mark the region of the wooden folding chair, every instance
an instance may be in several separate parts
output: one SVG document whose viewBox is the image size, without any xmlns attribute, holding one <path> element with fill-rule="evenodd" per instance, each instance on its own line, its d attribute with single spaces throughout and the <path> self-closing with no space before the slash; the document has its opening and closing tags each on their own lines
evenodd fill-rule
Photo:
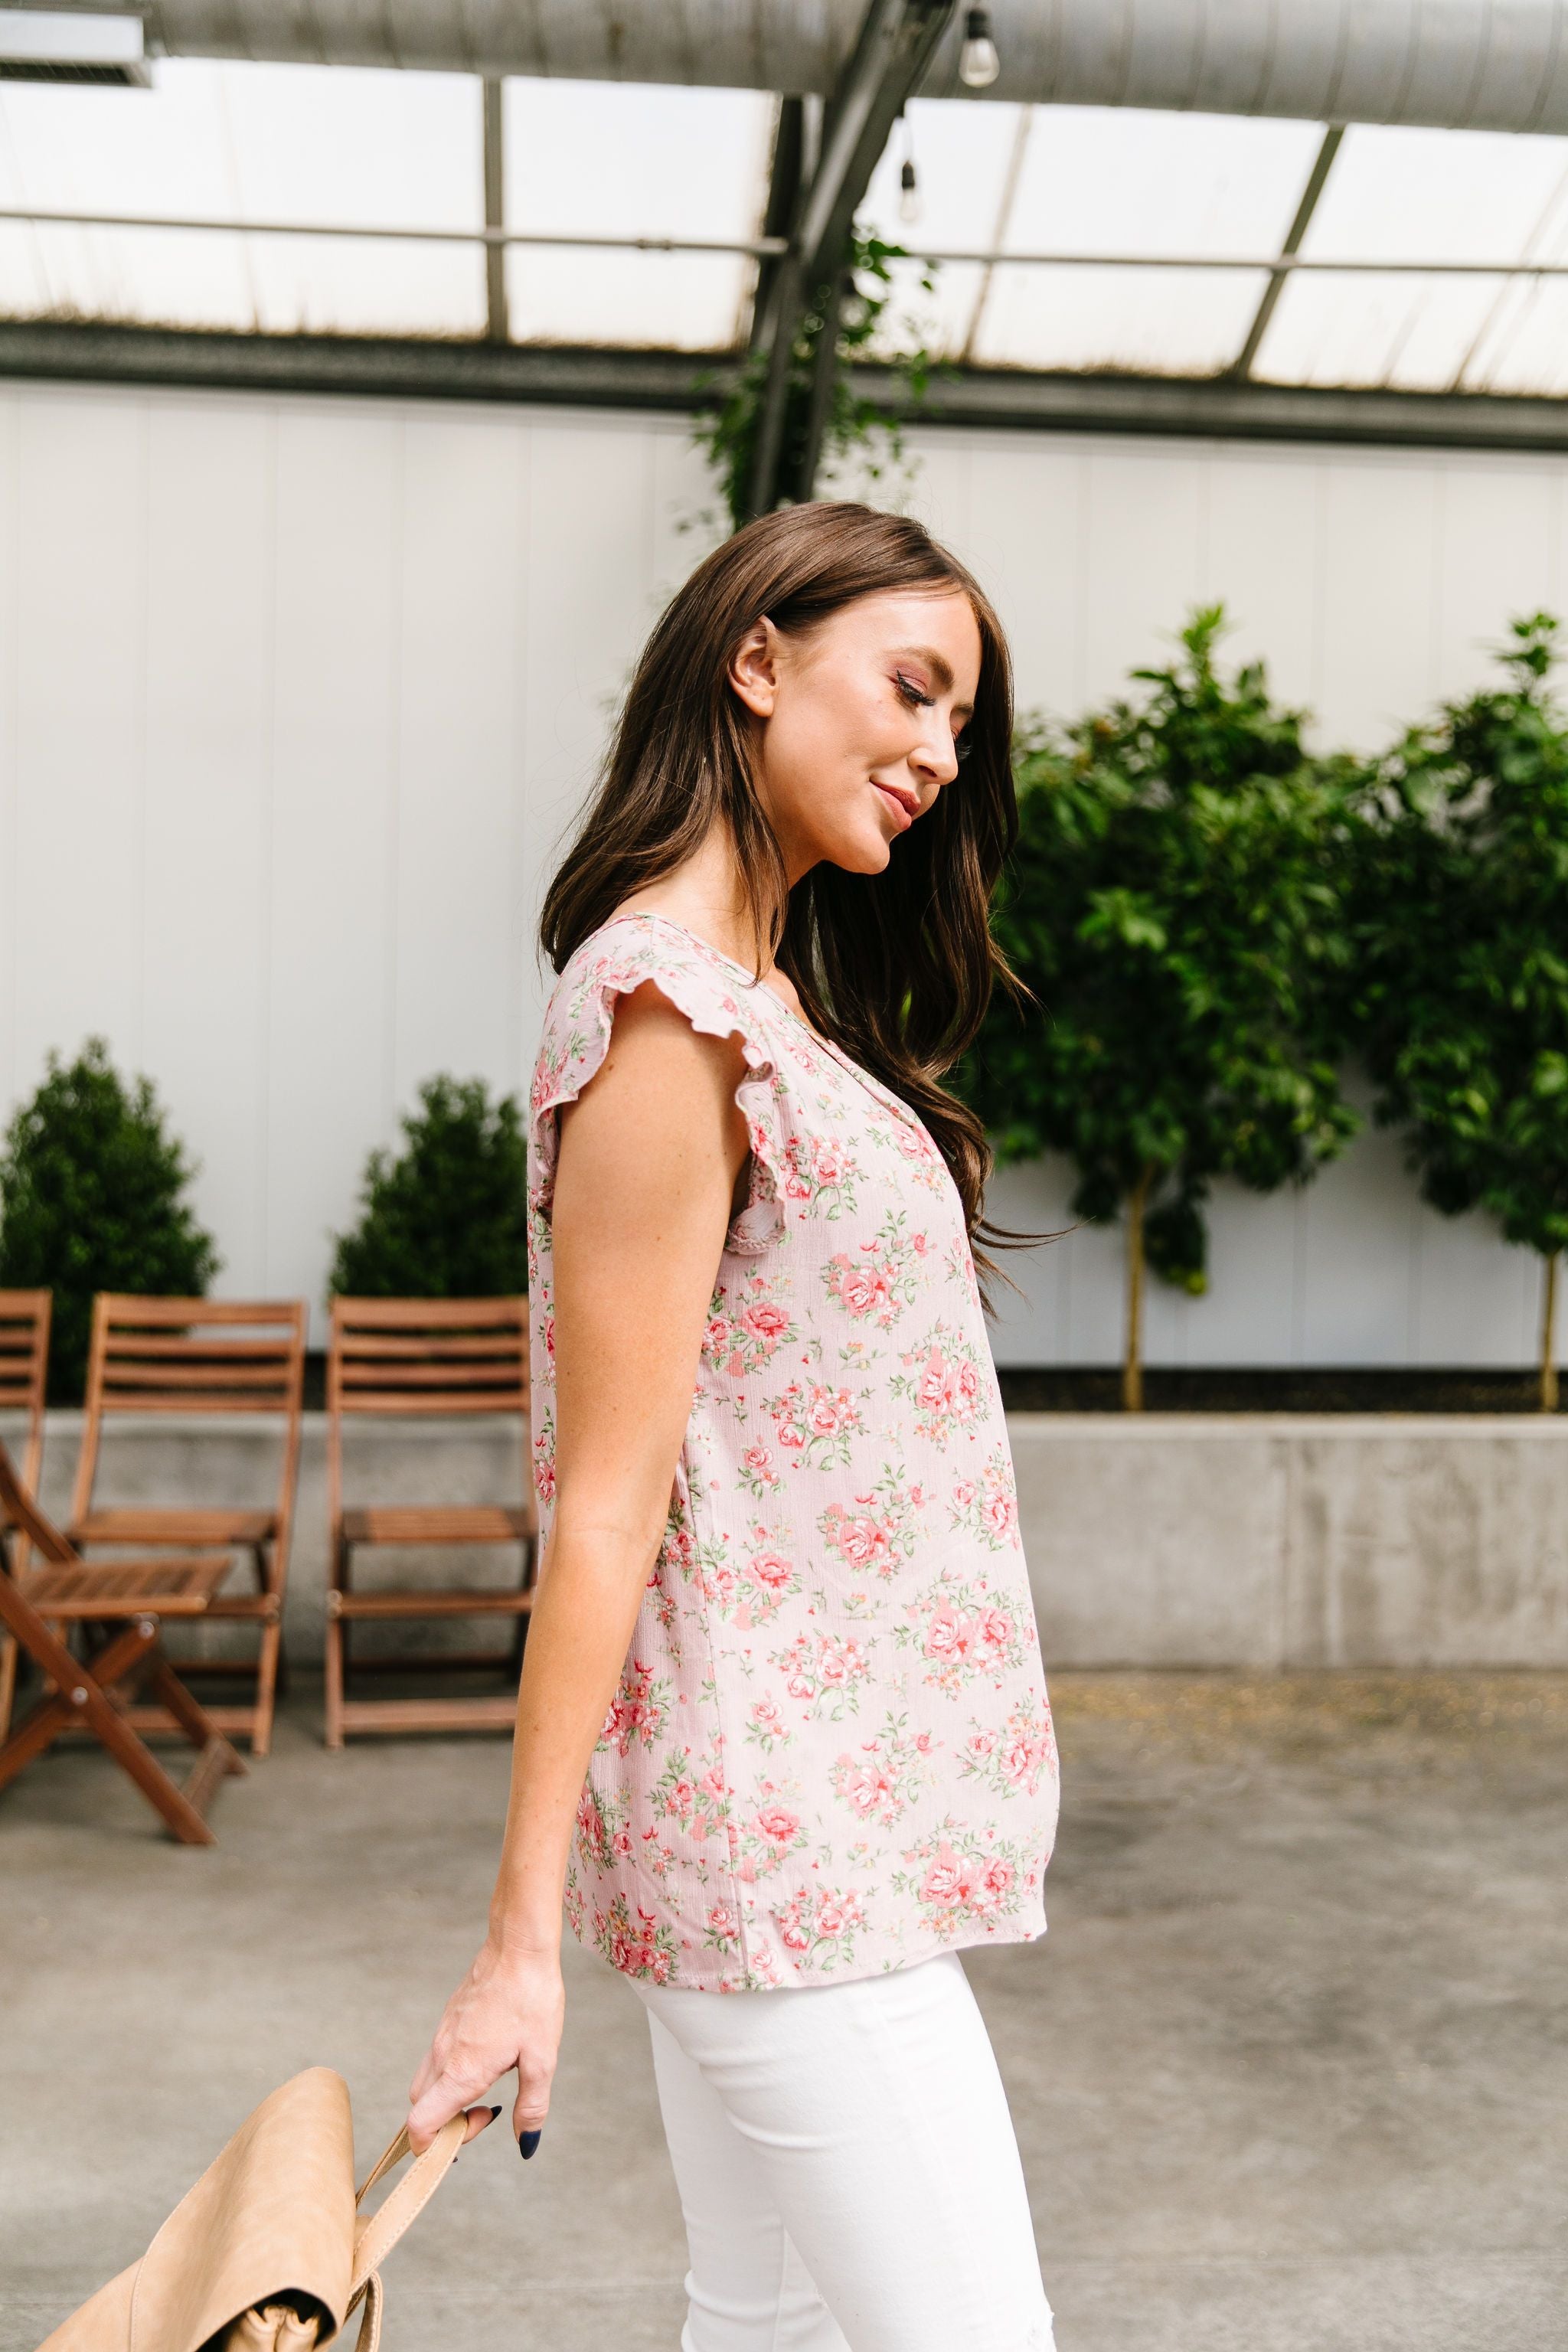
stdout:
<svg viewBox="0 0 1568 2352">
<path fill-rule="evenodd" d="M 326 1744 L 340 1748 L 348 1731 L 510 1729 L 515 1714 L 515 1679 L 531 1603 L 537 1536 L 530 1460 L 528 1302 L 523 1297 L 446 1301 L 336 1298 L 332 1307 L 327 1380 L 327 1454 L 331 1544 L 326 1634 Z M 385 1506 L 344 1509 L 342 1497 L 343 1425 L 350 1417 L 521 1415 L 521 1504 Z M 515 1542 L 522 1547 L 521 1582 L 510 1590 L 354 1591 L 351 1576 L 356 1549 L 377 1546 L 493 1546 Z M 509 1652 L 357 1660 L 351 1654 L 349 1633 L 353 1622 L 498 1617 L 512 1619 L 515 1635 Z M 470 1695 L 431 1698 L 348 1699 L 344 1683 L 354 1673 L 471 1670 L 506 1667 L 510 1688 L 502 1696 Z"/>
<path fill-rule="evenodd" d="M 100 1294 L 95 1302 L 83 1433 L 68 1536 L 79 1549 L 147 1547 L 174 1550 L 226 1545 L 250 1553 L 257 1590 L 218 1595 L 204 1613 L 211 1620 L 239 1620 L 260 1628 L 252 1703 L 212 1707 L 212 1719 L 224 1732 L 247 1737 L 257 1757 L 268 1753 L 279 1667 L 282 1619 L 300 1454 L 307 1311 L 304 1301 L 244 1303 Z M 278 1498 L 271 1507 L 91 1507 L 104 1423 L 138 1415 L 246 1416 L 273 1414 L 282 1423 Z M 207 1660 L 186 1671 L 221 1675 L 253 1672 L 244 1662 Z M 138 1715 L 138 1728 L 168 1728 L 167 1718 Z"/>
<path fill-rule="evenodd" d="M 26 1416 L 20 1475 L 27 1494 L 37 1496 L 41 1470 L 47 1358 L 53 1293 L 43 1290 L 0 1290 L 0 1412 Z M 14 1701 L 18 1651 L 10 1634 L 0 1627 L 0 1741 L 5 1738 Z M 28 1547 L 25 1537 L 16 1538 L 16 1566 L 18 1573 L 26 1569 Z"/>
<path fill-rule="evenodd" d="M 44 1678 L 45 1691 L 20 1727 L 0 1744 L 0 1790 L 62 1735 L 83 1727 L 94 1734 L 161 1814 L 176 1840 L 192 1844 L 216 1842 L 205 1814 L 222 1778 L 246 1770 L 232 1747 L 174 1672 L 161 1648 L 161 1619 L 203 1615 L 234 1562 L 227 1552 L 95 1565 L 84 1562 L 26 1493 L 4 1445 L 0 1445 L 0 1622 Z M 129 1720 L 129 1696 L 141 1685 L 151 1686 L 174 1726 L 198 1749 L 195 1763 L 184 1786 L 176 1785 Z M 39 1561 L 25 1577 L 14 1573 L 17 1547 L 25 1542 Z M 57 1627 L 79 1627 L 87 1656 L 76 1657 Z"/>
</svg>

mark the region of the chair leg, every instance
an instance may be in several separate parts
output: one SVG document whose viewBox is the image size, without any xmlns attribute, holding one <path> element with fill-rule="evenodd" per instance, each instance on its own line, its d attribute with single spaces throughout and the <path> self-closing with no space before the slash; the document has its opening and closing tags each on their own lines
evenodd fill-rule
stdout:
<svg viewBox="0 0 1568 2352">
<path fill-rule="evenodd" d="M 345 1734 L 343 1716 L 347 1664 L 347 1626 L 338 1612 L 339 1597 L 350 1589 L 352 1555 L 350 1544 L 338 1535 L 332 1550 L 327 1601 L 324 1654 L 324 1744 L 329 1751 L 339 1751 L 344 1747 Z"/>
<path fill-rule="evenodd" d="M 244 1777 L 247 1768 L 228 1741 L 218 1732 L 210 1717 L 176 1674 L 160 1649 L 147 1682 L 192 1745 L 204 1752 L 216 1744 L 226 1752 L 223 1768 L 227 1775 Z"/>
<path fill-rule="evenodd" d="M 216 1843 L 215 1834 L 192 1798 L 173 1780 L 138 1735 L 99 1693 L 96 1698 L 89 1696 L 85 1712 L 103 1744 L 160 1813 L 174 1838 L 182 1843 L 209 1845 Z M 155 1625 L 148 1647 L 157 1642 Z"/>
<path fill-rule="evenodd" d="M 71 1726 L 86 1724 L 161 1815 L 178 1842 L 193 1844 L 214 1844 L 216 1837 L 198 1811 L 111 1703 L 106 1692 L 142 1666 L 149 1654 L 155 1652 L 159 1633 L 157 1620 L 143 1617 L 128 1626 L 100 1652 L 91 1669 L 81 1668 L 38 1705 L 0 1751 L 0 1788 L 4 1786 Z"/>
<path fill-rule="evenodd" d="M 0 1745 L 4 1744 L 9 1729 L 14 1705 L 18 1665 L 17 1644 L 9 1633 L 0 1631 Z M 5 1573 L 4 1566 L 0 1564 L 0 1573 Z"/>
<path fill-rule="evenodd" d="M 277 1697 L 280 1699 L 289 1694 L 289 1665 L 286 1649 L 279 1643 L 276 1664 L 275 1688 Z M 264 1593 L 270 1590 L 270 1572 L 265 1548 L 258 1547 L 254 1554 L 258 1590 Z"/>
<path fill-rule="evenodd" d="M 281 1641 L 281 1620 L 274 1619 L 262 1623 L 250 1745 L 253 1757 L 265 1759 L 269 1753 L 275 1706 Z"/>
<path fill-rule="evenodd" d="M 0 1750 L 0 1789 L 39 1756 L 68 1728 L 86 1722 L 100 1734 L 105 1718 L 119 1726 L 121 1720 L 105 1697 L 99 1673 L 108 1684 L 116 1683 L 137 1664 L 157 1639 L 156 1622 L 144 1618 L 125 1628 L 101 1653 L 96 1674 L 69 1659 L 70 1671 L 58 1678 Z"/>
</svg>

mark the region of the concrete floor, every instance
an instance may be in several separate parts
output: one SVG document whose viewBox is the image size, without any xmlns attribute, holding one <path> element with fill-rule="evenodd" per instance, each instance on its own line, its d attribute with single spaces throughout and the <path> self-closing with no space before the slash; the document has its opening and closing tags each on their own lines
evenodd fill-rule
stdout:
<svg viewBox="0 0 1568 2352">
<path fill-rule="evenodd" d="M 1289 1680 L 1058 1675 L 1067 1790 L 1047 1942 L 974 1958 L 972 1968 L 1014 2101 L 1062 2352 L 1557 2352 L 1568 2340 L 1568 1676 L 1343 1677 Z M 122 1779 L 85 1750 L 48 1759 L 0 1801 L 0 2352 L 28 2352 L 74 2304 L 133 2256 L 245 2111 L 288 2073 L 323 2061 L 348 2076 L 365 2148 L 395 2127 L 405 2082 L 482 1923 L 506 1776 L 499 1740 L 405 1742 L 323 1754 L 308 1703 L 285 1722 L 273 1759 L 220 1793 L 214 1852 L 173 1849 Z M 388 2352 L 675 2352 L 683 2252 L 637 2002 L 605 1968 L 571 1950 L 568 2041 L 542 2154 L 526 2170 L 500 2129 L 476 2145 L 389 2268 Z"/>
</svg>

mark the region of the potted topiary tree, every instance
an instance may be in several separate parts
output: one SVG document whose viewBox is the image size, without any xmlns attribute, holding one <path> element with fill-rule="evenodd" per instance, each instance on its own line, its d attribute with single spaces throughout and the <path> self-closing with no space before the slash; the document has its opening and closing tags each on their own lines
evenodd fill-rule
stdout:
<svg viewBox="0 0 1568 2352">
<path fill-rule="evenodd" d="M 1556 1410 L 1559 1391 L 1554 1337 L 1558 1260 L 1568 1243 L 1568 718 L 1550 685 L 1559 654 L 1557 621 L 1542 613 L 1511 624 L 1511 643 L 1500 652 L 1507 682 L 1443 709 L 1433 723 L 1415 730 L 1368 774 L 1359 804 L 1366 838 L 1354 913 L 1361 973 L 1357 1010 L 1363 1051 L 1378 1088 L 1377 1118 L 1406 1126 L 1409 1159 L 1426 1201 L 1448 1215 L 1481 1206 L 1496 1216 L 1508 1241 L 1537 1252 L 1542 1265 L 1537 1391 L 1542 1410 Z"/>
<path fill-rule="evenodd" d="M 1306 1179 L 1343 1147 L 1357 1123 L 1341 1091 L 1339 1066 L 1348 935 L 1343 904 L 1344 782 L 1339 768 L 1311 761 L 1301 746 L 1301 715 L 1273 704 L 1260 664 L 1224 679 L 1215 665 L 1223 609 L 1195 613 L 1173 667 L 1133 673 L 1151 691 L 1064 729 L 1038 720 L 1021 730 L 1016 754 L 1021 832 L 997 898 L 997 940 L 1035 1001 L 1020 1005 L 999 992 L 963 1080 L 1004 1161 L 1060 1150 L 1077 1164 L 1074 1213 L 1091 1221 L 1122 1220 L 1126 1237 L 1123 1405 L 1142 1407 L 1144 1266 L 1194 1294 L 1206 1287 L 1205 1198 L 1213 1178 L 1226 1173 L 1258 1192 Z"/>
<path fill-rule="evenodd" d="M 354 1297 L 473 1297 L 520 1295 L 527 1288 L 526 1150 L 520 1102 L 510 1095 L 492 1103 L 482 1080 L 458 1081 L 442 1075 L 419 1088 L 419 1109 L 403 1118 L 404 1148 L 395 1158 L 378 1149 L 370 1154 L 362 1190 L 359 1223 L 337 1240 L 329 1288 L 333 1294 Z"/>
<path fill-rule="evenodd" d="M 103 1040 L 91 1039 L 68 1066 L 51 1054 L 45 1080 L 30 1101 L 16 1109 L 0 1150 L 0 1287 L 48 1287 L 54 1294 L 48 1391 L 52 1402 L 79 1403 L 83 1395 L 94 1295 L 101 1290 L 144 1295 L 200 1296 L 221 1263 L 210 1236 L 200 1227 L 184 1194 L 194 1171 L 144 1076 L 127 1086 L 113 1069 Z"/>
</svg>

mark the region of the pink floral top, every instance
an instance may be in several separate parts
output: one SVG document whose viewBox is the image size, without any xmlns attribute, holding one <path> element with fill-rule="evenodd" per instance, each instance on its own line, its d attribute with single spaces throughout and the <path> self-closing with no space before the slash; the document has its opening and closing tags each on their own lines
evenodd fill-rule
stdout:
<svg viewBox="0 0 1568 2352">
<path fill-rule="evenodd" d="M 639 912 L 614 919 L 584 942 L 559 976 L 547 1010 L 532 1089 L 529 1157 L 535 1478 L 545 1539 L 553 1503 L 553 1351 L 551 1226 L 557 1106 L 574 1100 L 605 1055 L 616 998 L 651 979 L 700 1033 L 740 1035 L 748 1073 L 736 1090 L 752 1142 L 749 1200 L 725 1237 L 664 1540 L 581 1800 L 565 1900 L 573 1930 L 626 1974 L 704 1990 L 755 1989 L 868 1976 L 958 1945 L 1029 1939 L 1043 1931 L 1042 1880 L 1057 1821 L 1057 1760 L 1016 1511 L 1009 1444 L 959 1195 L 933 1140 L 909 1106 L 809 1028 L 750 972 L 667 917 Z"/>
</svg>

